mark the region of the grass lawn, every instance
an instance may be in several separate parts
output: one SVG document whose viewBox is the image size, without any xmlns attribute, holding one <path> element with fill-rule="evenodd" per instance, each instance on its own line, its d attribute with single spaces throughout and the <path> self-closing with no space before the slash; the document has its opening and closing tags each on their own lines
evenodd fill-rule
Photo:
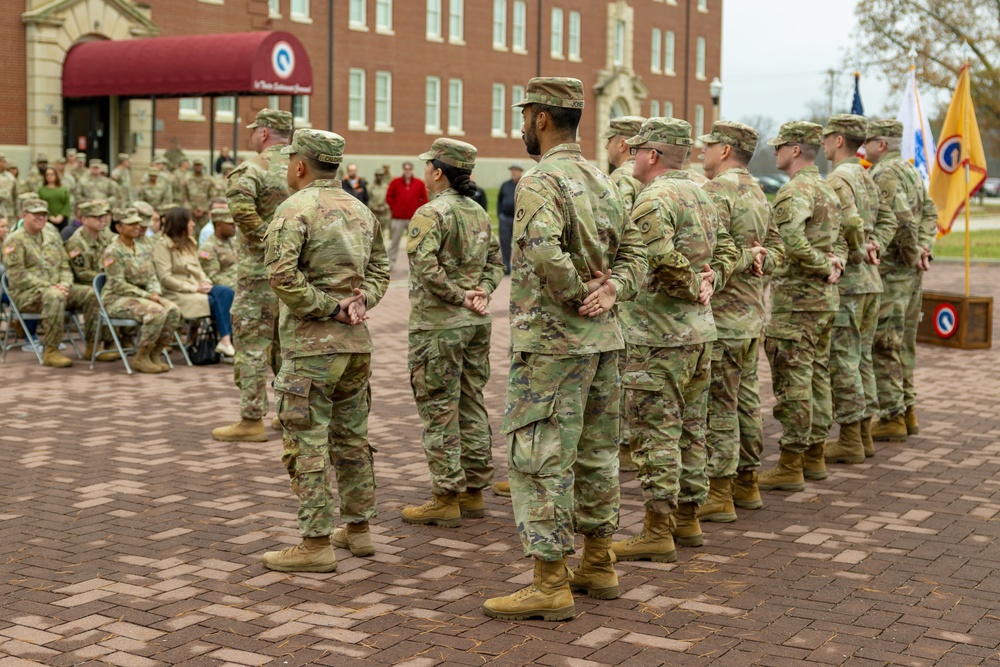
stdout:
<svg viewBox="0 0 1000 667">
<path fill-rule="evenodd" d="M 1000 259 L 1000 229 L 989 229 L 987 230 L 972 230 L 970 244 L 972 258 L 987 259 Z M 938 239 L 935 244 L 934 253 L 936 257 L 964 257 L 964 245 L 965 241 L 964 232 L 956 231 Z"/>
</svg>

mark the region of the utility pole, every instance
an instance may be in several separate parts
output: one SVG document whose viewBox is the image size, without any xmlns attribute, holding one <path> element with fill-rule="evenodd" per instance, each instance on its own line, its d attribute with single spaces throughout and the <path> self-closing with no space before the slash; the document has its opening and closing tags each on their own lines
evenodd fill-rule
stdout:
<svg viewBox="0 0 1000 667">
<path fill-rule="evenodd" d="M 828 80 L 828 117 L 834 115 L 834 97 L 835 79 L 836 71 L 832 68 L 827 70 Z"/>
</svg>

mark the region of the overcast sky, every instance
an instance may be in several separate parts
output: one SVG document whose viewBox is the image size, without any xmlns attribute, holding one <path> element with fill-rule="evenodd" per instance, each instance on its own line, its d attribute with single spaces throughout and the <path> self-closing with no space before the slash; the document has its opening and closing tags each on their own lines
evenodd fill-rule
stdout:
<svg viewBox="0 0 1000 667">
<path fill-rule="evenodd" d="M 821 3 L 810 0 L 724 0 L 723 19 L 721 117 L 739 120 L 753 116 L 770 116 L 778 123 L 805 118 L 810 101 L 828 101 L 828 68 L 838 70 L 834 105 L 844 111 L 849 110 L 853 88 L 853 70 L 843 70 L 844 56 L 848 50 L 861 48 L 856 37 L 858 30 L 854 10 L 858 0 L 831 0 Z M 866 116 L 881 115 L 888 102 L 895 117 L 896 100 L 891 99 L 887 83 L 870 74 L 861 77 L 861 94 Z"/>
</svg>

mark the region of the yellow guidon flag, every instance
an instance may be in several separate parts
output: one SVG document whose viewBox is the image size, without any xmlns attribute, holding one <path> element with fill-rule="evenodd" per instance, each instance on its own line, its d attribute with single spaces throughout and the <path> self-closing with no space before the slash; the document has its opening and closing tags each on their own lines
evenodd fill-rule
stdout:
<svg viewBox="0 0 1000 667">
<path fill-rule="evenodd" d="M 967 204 L 969 198 L 981 188 L 987 177 L 987 165 L 970 90 L 969 65 L 965 64 L 960 70 L 958 83 L 941 130 L 934 164 L 930 176 L 929 193 L 938 209 L 938 231 L 941 236 L 950 232 L 954 221 Z"/>
</svg>

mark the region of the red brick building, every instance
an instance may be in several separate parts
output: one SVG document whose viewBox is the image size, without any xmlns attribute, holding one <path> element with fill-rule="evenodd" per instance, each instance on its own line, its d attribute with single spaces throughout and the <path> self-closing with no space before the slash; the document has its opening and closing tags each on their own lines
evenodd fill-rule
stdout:
<svg viewBox="0 0 1000 667">
<path fill-rule="evenodd" d="M 61 153 L 64 148 L 86 145 L 87 154 L 106 158 L 129 151 L 138 165 L 147 162 L 153 150 L 164 152 L 175 138 L 188 155 L 208 156 L 211 98 L 157 98 L 154 109 L 148 98 L 97 100 L 92 109 L 100 118 L 87 129 L 72 117 L 81 102 L 61 98 L 61 70 L 68 51 L 79 42 L 273 30 L 289 32 L 302 43 L 312 67 L 313 87 L 311 96 L 223 96 L 215 99 L 215 149 L 234 144 L 241 151 L 249 150 L 247 124 L 258 109 L 270 105 L 294 111 L 297 125 L 330 128 L 346 137 L 348 152 L 367 172 L 374 164 L 412 158 L 439 135 L 459 137 L 478 146 L 483 170 L 499 176 L 508 161 L 524 157 L 519 115 L 511 109 L 529 78 L 540 74 L 578 77 L 585 83 L 587 100 L 579 137 L 585 154 L 604 164 L 602 132 L 612 115 L 673 115 L 688 119 L 696 129 L 709 127 L 714 113 L 708 84 L 720 74 L 722 0 L 147 0 L 146 5 L 123 0 L 25 0 L 27 12 L 0 17 L 0 35 L 8 45 L 26 44 L 26 49 L 10 48 L 0 73 L 10 110 L 0 128 L 0 148 L 23 167 L 35 152 Z"/>
</svg>

